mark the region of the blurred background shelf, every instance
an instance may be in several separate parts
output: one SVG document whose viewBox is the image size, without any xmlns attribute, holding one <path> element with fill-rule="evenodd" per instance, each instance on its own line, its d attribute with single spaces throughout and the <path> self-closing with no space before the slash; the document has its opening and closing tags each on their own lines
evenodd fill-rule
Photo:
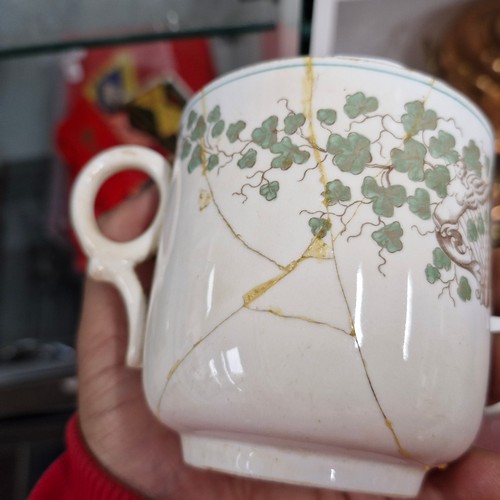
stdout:
<svg viewBox="0 0 500 500">
<path fill-rule="evenodd" d="M 68 164 L 67 151 L 85 148 L 85 140 L 94 137 L 99 140 L 88 149 L 97 152 L 103 139 L 124 142 L 129 131 L 121 113 L 107 109 L 104 101 L 92 94 L 99 91 L 99 83 L 119 83 L 130 92 L 129 98 L 146 91 L 156 80 L 173 81 L 187 96 L 212 78 L 238 67 L 271 58 L 299 54 L 302 0 L 37 0 L 0 0 L 0 499 L 5 500 L 24 500 L 38 477 L 63 449 L 64 426 L 75 408 L 77 396 L 75 342 L 83 280 L 82 268 L 68 224 L 67 202 L 75 167 Z M 57 138 L 61 127 L 68 120 L 64 139 Z M 85 122 L 90 113 L 99 122 Z M 137 134 L 130 139 L 145 139 Z M 86 118 L 79 112 L 86 109 Z"/>
<path fill-rule="evenodd" d="M 94 46 L 202 36 L 232 36 L 245 33 L 270 30 L 276 27 L 279 11 L 277 2 L 273 0 L 215 0 L 197 3 L 184 0 L 102 0 L 43 0 L 35 2 L 28 0 L 3 0 L 0 21 L 0 58 Z"/>
</svg>

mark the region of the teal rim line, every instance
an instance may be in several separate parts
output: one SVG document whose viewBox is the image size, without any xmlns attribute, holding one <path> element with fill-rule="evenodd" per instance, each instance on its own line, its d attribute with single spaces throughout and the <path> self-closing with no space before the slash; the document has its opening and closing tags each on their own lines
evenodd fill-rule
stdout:
<svg viewBox="0 0 500 500">
<path fill-rule="evenodd" d="M 313 57 L 313 67 L 338 67 L 362 70 L 366 70 L 398 77 L 407 80 L 426 85 L 430 87 L 453 100 L 470 112 L 480 121 L 492 140 L 494 141 L 495 137 L 491 126 L 476 106 L 467 100 L 439 79 L 435 79 L 435 86 L 431 85 L 429 81 L 433 77 L 429 76 L 420 75 L 420 78 L 404 75 L 398 72 L 386 69 L 363 66 L 339 62 L 315 62 Z M 222 76 L 220 81 L 209 84 L 197 93 L 189 102 L 184 112 L 184 116 L 183 121 L 185 121 L 188 113 L 203 97 L 224 86 L 248 77 L 277 70 L 301 67 L 305 67 L 304 62 L 297 62 L 288 64 L 256 69 L 252 72 L 247 72 L 243 69 L 239 70 L 234 76 Z M 404 68 L 400 68 L 404 71 L 411 71 Z"/>
</svg>

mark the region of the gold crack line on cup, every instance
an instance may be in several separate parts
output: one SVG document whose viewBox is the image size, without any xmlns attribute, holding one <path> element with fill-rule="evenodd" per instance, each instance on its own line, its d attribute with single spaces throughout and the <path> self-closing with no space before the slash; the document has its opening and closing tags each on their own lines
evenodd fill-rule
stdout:
<svg viewBox="0 0 500 500">
<path fill-rule="evenodd" d="M 283 272 L 278 275 L 255 286 L 243 295 L 243 300 L 244 306 L 248 308 L 249 305 L 266 293 L 283 279 L 294 271 L 300 263 L 307 259 L 315 258 L 316 259 L 321 260 L 328 257 L 323 257 L 325 250 L 318 244 L 319 240 L 318 236 L 314 236 L 307 247 L 299 258 L 290 262 L 287 266 L 282 267 Z"/>
<path fill-rule="evenodd" d="M 325 193 L 327 190 L 327 185 L 328 181 L 323 160 L 320 154 L 313 123 L 313 116 L 312 105 L 314 78 L 313 63 L 311 57 L 306 57 L 305 60 L 306 73 L 305 78 L 303 106 L 309 123 L 309 139 L 313 147 L 314 156 L 320 171 L 320 180 Z M 348 313 L 351 330 L 355 332 L 352 315 L 345 291 L 343 283 L 341 279 L 334 247 L 335 239 L 333 235 L 332 215 L 326 198 L 325 196 L 322 202 L 325 209 L 329 224 L 329 232 L 331 240 L 331 247 L 336 274 L 339 282 L 343 297 Z"/>
<path fill-rule="evenodd" d="M 208 164 L 206 156 L 206 147 L 203 135 L 199 140 L 199 144 L 201 148 L 201 152 L 202 172 L 208 187 L 212 201 L 219 215 L 235 238 L 239 241 L 249 250 L 272 263 L 280 269 L 284 270 L 286 268 L 276 261 L 248 244 L 232 226 L 222 212 L 214 194 L 214 192 L 208 176 Z M 202 90 L 201 98 L 202 114 L 205 120 L 207 120 L 206 102 L 204 93 Z"/>
<path fill-rule="evenodd" d="M 360 357 L 363 367 L 369 386 L 379 410 L 383 416 L 386 427 L 388 428 L 393 438 L 398 449 L 399 454 L 404 457 L 415 461 L 424 465 L 413 457 L 401 444 L 400 440 L 394 428 L 392 421 L 389 419 L 380 402 L 370 377 L 368 371 L 365 359 L 358 339 L 355 333 L 354 335 L 355 341 Z"/>
<path fill-rule="evenodd" d="M 293 315 L 285 314 L 276 308 L 263 309 L 259 308 L 253 308 L 245 306 L 247 310 L 254 312 L 267 313 L 281 318 L 301 321 L 317 325 L 326 327 L 341 333 L 351 336 L 351 333 L 339 327 L 333 325 L 329 323 L 313 319 L 305 316 L 297 315 Z"/>
<path fill-rule="evenodd" d="M 414 460 L 419 463 L 408 451 L 403 448 L 391 420 L 387 416 L 381 405 L 374 387 L 368 372 L 366 362 L 356 332 L 352 314 L 347 298 L 343 282 L 341 278 L 334 247 L 335 241 L 333 234 L 332 215 L 330 211 L 328 203 L 325 196 L 323 203 L 329 223 L 328 231 L 330 234 L 332 251 L 335 270 L 337 277 L 348 313 L 351 330 L 351 334 L 355 339 L 362 364 L 371 392 L 380 411 L 384 419 L 386 427 L 389 429 L 400 455 L 408 459 Z M 320 170 L 320 181 L 326 193 L 327 187 L 327 178 L 324 164 L 319 153 L 317 142 L 313 125 L 313 118 L 312 105 L 314 78 L 313 62 L 311 57 L 305 57 L 305 64 L 304 101 L 304 107 L 309 124 L 310 143 L 312 143 L 314 154 Z"/>
<path fill-rule="evenodd" d="M 236 239 L 245 247 L 252 252 L 256 254 L 270 262 L 282 270 L 285 270 L 287 266 L 284 266 L 272 258 L 266 255 L 260 251 L 248 244 L 234 229 L 222 212 L 218 203 L 214 195 L 213 189 L 209 180 L 208 175 L 204 172 L 204 176 L 210 193 L 211 199 L 219 215 L 227 227 Z"/>
<path fill-rule="evenodd" d="M 207 333 L 193 344 L 191 347 L 182 357 L 175 361 L 175 362 L 169 371 L 167 375 L 166 381 L 157 404 L 157 413 L 159 416 L 162 401 L 166 392 L 166 390 L 173 376 L 177 371 L 182 364 L 192 353 L 196 348 L 214 333 L 217 329 L 243 309 L 245 308 L 242 304 L 235 310 L 225 318 L 222 320 Z"/>
<path fill-rule="evenodd" d="M 162 401 L 168 385 L 173 376 L 180 366 L 195 349 L 229 319 L 243 309 L 253 310 L 247 306 L 259 297 L 263 295 L 286 276 L 293 272 L 301 262 L 307 259 L 314 258 L 320 259 L 323 257 L 314 257 L 313 255 L 318 251 L 317 246 L 318 237 L 314 237 L 299 259 L 292 261 L 288 266 L 282 267 L 285 271 L 277 277 L 271 279 L 253 288 L 243 296 L 243 304 L 220 322 L 199 340 L 195 342 L 183 357 L 175 361 L 169 372 L 163 389 L 158 402 L 157 409 L 157 413 L 159 413 Z M 259 288 L 259 294 L 254 296 L 252 300 L 247 300 L 244 298 L 250 295 Z"/>
</svg>

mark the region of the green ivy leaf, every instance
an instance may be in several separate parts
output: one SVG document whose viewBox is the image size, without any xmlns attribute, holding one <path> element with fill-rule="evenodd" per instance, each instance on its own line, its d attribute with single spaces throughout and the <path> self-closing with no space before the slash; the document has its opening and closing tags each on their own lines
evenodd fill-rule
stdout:
<svg viewBox="0 0 500 500">
<path fill-rule="evenodd" d="M 198 116 L 196 112 L 193 110 L 191 110 L 188 117 L 187 126 L 190 129 L 196 120 Z"/>
<path fill-rule="evenodd" d="M 192 144 L 191 143 L 188 139 L 184 139 L 182 143 L 181 150 L 181 158 L 182 160 L 186 159 L 191 151 Z"/>
<path fill-rule="evenodd" d="M 358 92 L 353 95 L 348 96 L 346 99 L 346 103 L 343 108 L 345 113 L 349 118 L 353 119 L 361 115 L 365 115 L 378 109 L 378 100 L 374 97 L 366 97 L 364 93 Z"/>
<path fill-rule="evenodd" d="M 320 109 L 318 110 L 316 115 L 318 120 L 326 125 L 332 125 L 336 122 L 337 116 L 336 110 L 324 108 L 326 109 Z"/>
<path fill-rule="evenodd" d="M 334 156 L 333 163 L 339 167 L 344 172 L 350 172 L 353 174 L 357 174 L 361 173 L 372 158 L 370 150 L 370 140 L 364 136 L 354 132 L 351 132 L 346 139 L 337 134 L 331 134 L 328 140 L 326 148 L 328 152 Z"/>
<path fill-rule="evenodd" d="M 208 159 L 207 166 L 207 170 L 210 171 L 214 169 L 218 164 L 219 163 L 219 159 L 218 155 L 214 154 L 211 154 Z"/>
<path fill-rule="evenodd" d="M 434 190 L 440 198 L 445 198 L 447 195 L 447 188 L 451 180 L 450 175 L 448 168 L 442 165 L 439 165 L 434 169 L 426 171 L 424 177 L 426 186 L 430 189 Z"/>
<path fill-rule="evenodd" d="M 314 217 L 314 218 L 309 219 L 309 224 L 312 234 L 316 237 L 320 238 L 324 238 L 328 232 L 331 228 L 331 223 L 328 219 L 322 218 L 318 218 Z"/>
<path fill-rule="evenodd" d="M 220 120 L 216 122 L 212 129 L 211 134 L 213 138 L 215 138 L 219 136 L 223 133 L 225 126 L 225 122 L 222 120 Z"/>
<path fill-rule="evenodd" d="M 207 117 L 207 121 L 211 123 L 213 123 L 219 121 L 221 116 L 219 104 L 210 111 Z"/>
<path fill-rule="evenodd" d="M 239 139 L 239 135 L 244 128 L 246 127 L 246 123 L 244 121 L 240 120 L 235 123 L 230 124 L 227 130 L 226 134 L 230 143 L 234 143 L 235 142 Z"/>
<path fill-rule="evenodd" d="M 271 181 L 273 182 L 268 182 L 268 183 L 261 186 L 259 191 L 260 195 L 264 197 L 267 201 L 270 201 L 276 199 L 280 186 L 278 181 Z"/>
<path fill-rule="evenodd" d="M 267 149 L 277 142 L 277 133 L 278 117 L 274 115 L 268 118 L 262 122 L 262 126 L 257 128 L 252 131 L 252 138 L 255 143 L 259 145 L 264 149 Z"/>
<path fill-rule="evenodd" d="M 310 156 L 309 152 L 300 150 L 299 147 L 292 143 L 289 137 L 284 137 L 279 143 L 275 143 L 271 145 L 270 149 L 272 153 L 279 153 L 279 156 L 274 158 L 271 163 L 272 168 L 279 168 L 283 170 L 289 169 L 293 163 L 302 164 L 308 160 Z"/>
<path fill-rule="evenodd" d="M 452 135 L 448 133 L 443 131 L 439 131 L 437 137 L 431 137 L 429 145 L 429 152 L 433 158 L 442 158 L 446 159 L 450 163 L 457 163 L 459 155 L 457 151 L 453 149 L 456 143 L 455 139 Z"/>
<path fill-rule="evenodd" d="M 237 164 L 240 169 L 252 168 L 255 165 L 257 156 L 257 152 L 255 149 L 251 148 L 238 160 Z"/>
<path fill-rule="evenodd" d="M 428 220 L 431 216 L 430 205 L 430 198 L 429 194 L 427 190 L 421 188 L 417 188 L 414 196 L 408 196 L 408 204 L 411 212 L 412 212 L 424 220 Z"/>
<path fill-rule="evenodd" d="M 328 205 L 333 205 L 342 201 L 349 201 L 351 198 L 351 190 L 349 186 L 345 186 L 340 180 L 334 180 L 326 183 L 326 191 L 321 193 L 325 200 Z"/>
<path fill-rule="evenodd" d="M 433 250 L 433 260 L 434 266 L 438 269 L 444 269 L 448 272 L 451 268 L 451 264 L 452 264 L 451 260 L 444 252 L 441 248 L 438 247 Z"/>
<path fill-rule="evenodd" d="M 386 217 L 392 217 L 394 214 L 394 207 L 400 207 L 406 202 L 406 191 L 404 187 L 400 185 L 396 185 L 388 187 L 379 186 L 373 177 L 368 176 L 364 178 L 361 190 L 363 195 L 373 201 L 373 211 L 378 215 Z"/>
<path fill-rule="evenodd" d="M 482 166 L 479 160 L 480 156 L 480 151 L 478 147 L 473 140 L 470 140 L 468 146 L 463 146 L 463 160 L 465 165 L 467 169 L 473 171 L 480 177 Z"/>
<path fill-rule="evenodd" d="M 478 240 L 478 231 L 476 225 L 473 220 L 469 219 L 466 226 L 467 228 L 467 238 L 468 238 L 470 242 L 474 242 Z"/>
<path fill-rule="evenodd" d="M 486 229 L 484 221 L 482 215 L 479 215 L 479 216 L 477 224 L 477 230 L 480 235 L 484 235 L 486 231 Z"/>
<path fill-rule="evenodd" d="M 196 125 L 191 134 L 191 139 L 194 141 L 201 139 L 204 135 L 206 130 L 206 124 L 204 118 L 200 116 L 197 121 Z"/>
<path fill-rule="evenodd" d="M 420 101 L 415 101 L 404 104 L 406 112 L 402 117 L 402 122 L 404 129 L 409 136 L 415 136 L 419 131 L 430 130 L 434 130 L 437 126 L 437 116 L 434 110 L 425 110 L 423 103 Z"/>
<path fill-rule="evenodd" d="M 290 135 L 295 133 L 305 122 L 305 118 L 304 114 L 300 113 L 293 113 L 289 115 L 284 119 L 285 126 L 284 130 L 286 134 Z"/>
<path fill-rule="evenodd" d="M 393 253 L 402 250 L 403 246 L 401 239 L 403 234 L 403 230 L 399 222 L 397 221 L 392 223 L 383 227 L 383 228 L 372 233 L 372 237 L 377 244 L 382 248 L 387 250 L 388 252 Z"/>
<path fill-rule="evenodd" d="M 426 265 L 425 273 L 427 281 L 431 284 L 433 284 L 441 278 L 441 274 L 439 270 L 435 267 L 430 264 Z"/>
<path fill-rule="evenodd" d="M 413 181 L 421 182 L 424 178 L 424 160 L 426 153 L 426 147 L 413 139 L 410 139 L 404 143 L 403 150 L 395 148 L 390 153 L 394 168 L 400 172 L 408 173 L 409 178 Z"/>
<path fill-rule="evenodd" d="M 201 166 L 202 162 L 202 149 L 200 145 L 197 145 L 193 151 L 190 160 L 188 164 L 188 172 L 191 173 L 199 166 Z"/>
<path fill-rule="evenodd" d="M 472 292 L 470 285 L 466 277 L 461 277 L 459 281 L 457 292 L 460 298 L 465 302 L 471 300 Z"/>
</svg>

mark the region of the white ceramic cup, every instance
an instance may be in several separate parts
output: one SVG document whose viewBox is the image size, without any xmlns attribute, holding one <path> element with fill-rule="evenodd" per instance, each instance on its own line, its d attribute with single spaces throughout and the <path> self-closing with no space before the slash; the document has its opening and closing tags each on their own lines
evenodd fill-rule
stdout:
<svg viewBox="0 0 500 500">
<path fill-rule="evenodd" d="M 144 148 L 129 146 L 108 150 L 91 161 L 75 184 L 71 205 L 73 224 L 89 259 L 89 274 L 116 284 L 125 299 L 130 325 L 129 366 L 143 365 L 144 387 L 149 405 L 160 420 L 181 434 L 184 458 L 190 464 L 259 478 L 347 490 L 407 496 L 416 495 L 426 470 L 457 458 L 472 444 L 483 415 L 488 374 L 490 338 L 489 241 L 490 188 L 494 154 L 492 129 L 482 113 L 467 99 L 435 79 L 384 61 L 353 58 L 305 58 L 270 62 L 240 70 L 214 81 L 191 99 L 184 112 L 173 174 L 161 156 Z M 161 194 L 160 212 L 148 231 L 136 240 L 122 245 L 100 236 L 93 215 L 94 198 L 103 181 L 113 173 L 131 167 L 142 169 L 157 181 Z M 145 322 L 146 300 L 134 273 L 134 265 L 155 251 L 159 239 L 154 281 Z"/>
</svg>

